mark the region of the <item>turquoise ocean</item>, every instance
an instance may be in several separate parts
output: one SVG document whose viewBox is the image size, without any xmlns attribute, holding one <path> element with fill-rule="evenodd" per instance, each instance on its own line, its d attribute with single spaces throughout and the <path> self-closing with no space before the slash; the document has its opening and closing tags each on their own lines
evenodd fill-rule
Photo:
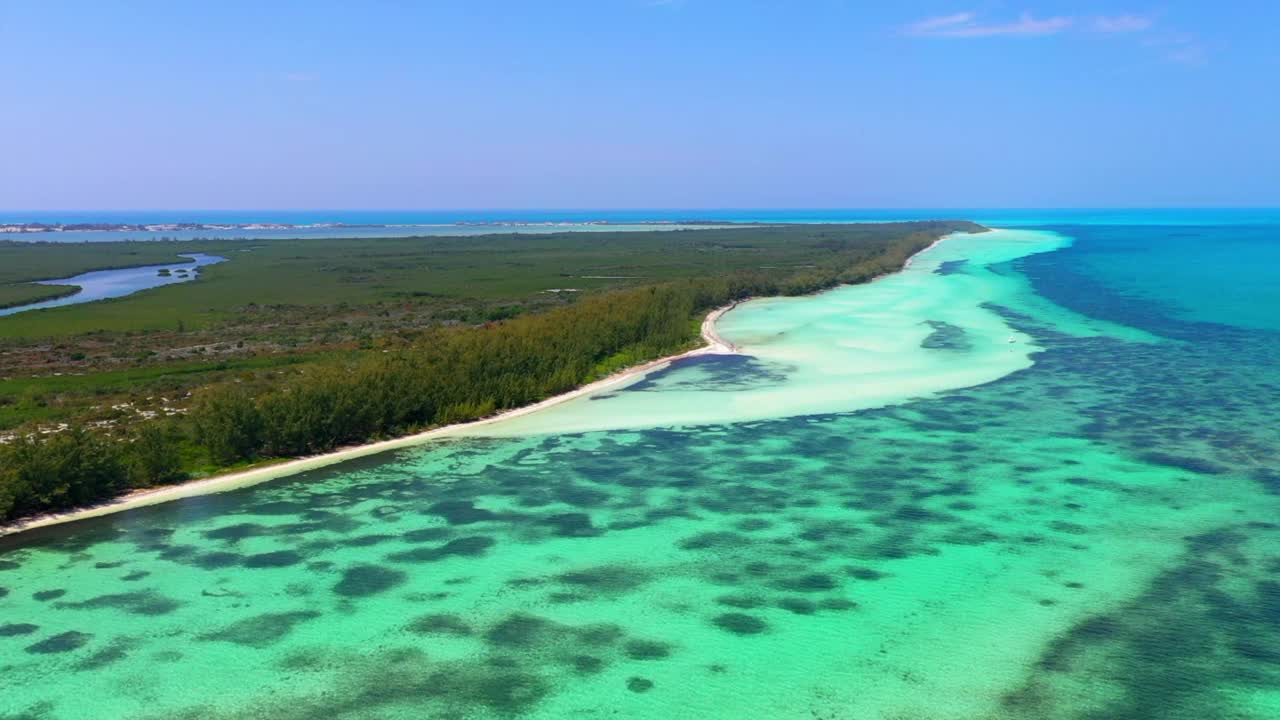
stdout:
<svg viewBox="0 0 1280 720">
<path fill-rule="evenodd" d="M 1275 210 L 1088 211 L 945 211 L 640 212 L 613 220 L 822 221 L 958 217 L 985 222 L 997 232 L 949 237 L 894 276 L 805 298 L 756 300 L 728 312 L 717 326 L 743 353 L 694 357 L 590 396 L 454 437 L 232 491 L 180 500 L 0 539 L 0 719 L 140 718 L 426 718 L 1185 719 L 1280 717 L 1280 214 Z"/>
</svg>

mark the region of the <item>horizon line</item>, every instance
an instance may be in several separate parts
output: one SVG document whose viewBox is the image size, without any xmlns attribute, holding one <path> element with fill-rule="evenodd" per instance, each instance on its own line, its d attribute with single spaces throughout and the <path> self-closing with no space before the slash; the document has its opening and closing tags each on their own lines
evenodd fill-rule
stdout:
<svg viewBox="0 0 1280 720">
<path fill-rule="evenodd" d="M 946 205 L 882 206 L 707 206 L 700 207 L 690 206 L 544 207 L 280 207 L 143 207 L 117 208 L 66 207 L 50 208 L 0 208 L 0 213 L 107 212 L 385 212 L 596 212 L 697 211 L 715 212 L 730 211 L 841 211 L 958 210 L 1201 210 L 1208 209 L 1231 210 L 1280 210 L 1280 205 L 1249 205 L 1207 204 L 1203 205 L 1060 205 Z"/>
</svg>

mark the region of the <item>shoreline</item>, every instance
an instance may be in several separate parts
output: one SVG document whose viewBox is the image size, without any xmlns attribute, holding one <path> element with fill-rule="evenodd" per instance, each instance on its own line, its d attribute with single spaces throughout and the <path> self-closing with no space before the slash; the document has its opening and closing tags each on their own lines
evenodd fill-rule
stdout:
<svg viewBox="0 0 1280 720">
<path fill-rule="evenodd" d="M 338 449 L 327 453 L 284 461 L 276 464 L 190 481 L 177 485 L 135 491 L 98 505 L 71 511 L 38 515 L 0 526 L 0 539 L 27 531 L 107 515 L 175 500 L 235 490 L 382 452 L 415 446 L 468 429 L 491 424 L 533 413 L 633 379 L 638 376 L 663 368 L 678 360 L 708 354 L 732 355 L 740 353 L 740 348 L 719 335 L 715 326 L 717 320 L 746 300 L 740 300 L 712 310 L 702 321 L 700 332 L 704 345 L 684 352 L 643 363 L 534 404 L 508 410 L 487 418 L 444 426 L 401 437 Z M 899 270 L 871 279 L 871 283 L 909 268 L 916 256 L 933 248 L 952 235 L 948 234 L 938 238 L 932 243 L 906 259 Z"/>
<path fill-rule="evenodd" d="M 487 418 L 444 426 L 396 438 L 342 448 L 322 454 L 293 459 L 270 465 L 186 482 L 176 485 L 135 491 L 98 505 L 71 511 L 38 515 L 0 526 L 0 538 L 36 529 L 115 513 L 180 499 L 239 489 L 382 452 L 415 446 L 471 428 L 492 424 L 539 411 L 612 386 L 665 367 L 681 359 L 708 354 L 732 355 L 740 352 L 737 346 L 721 337 L 715 329 L 715 321 L 740 303 L 736 301 L 707 313 L 701 326 L 702 346 L 625 369 L 567 392 L 546 399 L 534 404 L 508 410 Z"/>
<path fill-rule="evenodd" d="M 733 302 L 710 312 L 704 319 L 701 325 L 701 336 L 708 344 L 702 348 L 679 356 L 674 356 L 666 360 L 673 360 L 693 354 L 739 354 L 740 347 L 720 336 L 715 326 L 716 321 L 725 314 L 738 306 L 744 300 Z"/>
</svg>

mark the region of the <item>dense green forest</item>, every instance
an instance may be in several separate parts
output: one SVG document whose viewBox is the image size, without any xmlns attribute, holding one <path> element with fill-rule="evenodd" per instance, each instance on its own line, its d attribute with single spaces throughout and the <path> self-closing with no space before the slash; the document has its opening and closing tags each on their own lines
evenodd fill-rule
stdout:
<svg viewBox="0 0 1280 720">
<path fill-rule="evenodd" d="M 851 232 L 826 231 L 803 253 L 809 262 L 762 268 L 759 262 L 737 263 L 725 270 L 586 293 L 568 303 L 495 321 L 472 323 L 437 323 L 418 330 L 408 342 L 380 349 L 335 353 L 273 371 L 268 380 L 246 372 L 197 388 L 189 412 L 98 432 L 76 426 L 57 432 L 20 432 L 0 448 L 0 517 L 8 518 L 90 504 L 130 490 L 186 479 L 195 470 L 237 467 L 265 459 L 297 456 L 480 417 L 541 400 L 625 367 L 691 347 L 698 342 L 698 319 L 712 308 L 752 296 L 807 294 L 842 283 L 859 283 L 901 268 L 906 259 L 949 231 L 981 229 L 969 223 L 922 222 L 852 227 Z"/>
</svg>

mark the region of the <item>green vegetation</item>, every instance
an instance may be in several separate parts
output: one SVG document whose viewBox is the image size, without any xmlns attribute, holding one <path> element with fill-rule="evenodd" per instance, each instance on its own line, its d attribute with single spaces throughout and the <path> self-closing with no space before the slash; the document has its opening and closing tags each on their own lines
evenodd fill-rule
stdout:
<svg viewBox="0 0 1280 720">
<path fill-rule="evenodd" d="M 899 268 L 908 257 L 948 231 L 980 229 L 970 223 L 905 223 L 882 225 L 759 227 L 664 233 L 626 233 L 501 237 L 496 252 L 486 238 L 253 243 L 254 261 L 211 266 L 201 282 L 144 293 L 137 300 L 85 305 L 79 311 L 96 318 L 102 311 L 186 306 L 187 316 L 209 323 L 230 315 L 215 332 L 263 317 L 232 296 L 261 281 L 253 296 L 279 302 L 285 316 L 303 318 L 363 301 L 357 312 L 369 317 L 385 311 L 389 297 L 410 304 L 416 278 L 432 278 L 431 295 L 387 324 L 373 342 L 319 352 L 314 342 L 301 349 L 302 362 L 288 352 L 223 363 L 150 366 L 146 359 L 133 369 L 74 377 L 13 378 L 0 382 L 0 402 L 9 397 L 10 415 L 20 415 L 55 388 L 106 397 L 137 383 L 194 391 L 194 401 L 165 421 L 121 421 L 96 434 L 74 429 L 37 439 L 27 433 L 0 449 L 0 517 L 89 503 L 128 489 L 181 479 L 196 471 L 325 451 L 339 446 L 477 418 L 541 400 L 625 366 L 685 349 L 697 342 L 697 318 L 712 308 L 752 295 L 801 295 L 842 283 L 859 283 Z M 185 290 L 195 290 L 207 313 L 197 314 Z M 54 323 L 62 332 L 75 325 L 70 313 Z M 490 320 L 486 313 L 505 306 L 507 319 Z M 545 293 L 550 288 L 592 289 L 584 293 Z M 29 417 L 56 417 L 32 408 Z"/>
<path fill-rule="evenodd" d="M 80 288 L 76 286 L 60 285 L 46 285 L 30 283 L 17 283 L 19 284 L 0 285 L 0 309 L 8 308 L 67 296 L 79 292 Z"/>
<path fill-rule="evenodd" d="M 542 235 L 518 234 L 465 237 L 118 243 L 92 243 L 73 246 L 0 244 L 0 284 L 70 275 L 93 269 L 182 261 L 177 254 L 201 252 L 230 258 L 230 262 L 200 268 L 200 282 L 176 287 L 163 287 L 119 299 L 0 318 L 0 338 L 50 338 L 93 332 L 169 331 L 182 321 L 188 331 L 223 325 L 256 325 L 264 318 L 314 323 L 317 315 L 328 318 L 344 307 L 380 311 L 428 312 L 442 320 L 477 321 L 503 307 L 556 305 L 561 298 L 547 290 L 568 289 L 584 292 L 741 270 L 766 270 L 785 274 L 829 261 L 833 255 L 879 241 L 887 230 L 882 225 L 745 226 L 729 229 L 635 232 L 571 232 Z M 57 251 L 63 246 L 73 254 L 59 264 Z"/>
<path fill-rule="evenodd" d="M 0 309 L 71 295 L 79 291 L 78 286 L 34 285 L 34 281 L 69 277 L 95 270 L 116 269 L 144 265 L 186 261 L 176 253 L 189 251 L 173 243 L 128 242 L 110 243 L 29 243 L 0 240 Z"/>
<path fill-rule="evenodd" d="M 169 242 L 58 243 L 32 243 L 0 240 L 0 285 L 68 277 L 96 270 L 113 269 L 186 261 L 177 254 L 190 251 L 185 244 Z"/>
<path fill-rule="evenodd" d="M 46 510 L 79 506 L 108 498 L 128 487 L 128 468 L 124 460 L 124 445 L 79 428 L 72 428 L 43 438 L 34 436 L 17 438 L 4 448 L 0 464 L 0 509 L 13 516 Z"/>
<path fill-rule="evenodd" d="M 274 372 L 299 364 L 317 361 L 328 354 L 293 353 L 211 361 L 190 361 L 153 364 L 147 363 L 123 369 L 86 373 L 66 373 L 11 377 L 0 380 L 0 428 L 12 429 L 33 421 L 68 421 L 80 423 L 120 420 L 132 414 L 110 408 L 119 404 L 144 409 L 149 402 L 157 411 L 183 397 L 193 388 L 234 378 Z"/>
</svg>

